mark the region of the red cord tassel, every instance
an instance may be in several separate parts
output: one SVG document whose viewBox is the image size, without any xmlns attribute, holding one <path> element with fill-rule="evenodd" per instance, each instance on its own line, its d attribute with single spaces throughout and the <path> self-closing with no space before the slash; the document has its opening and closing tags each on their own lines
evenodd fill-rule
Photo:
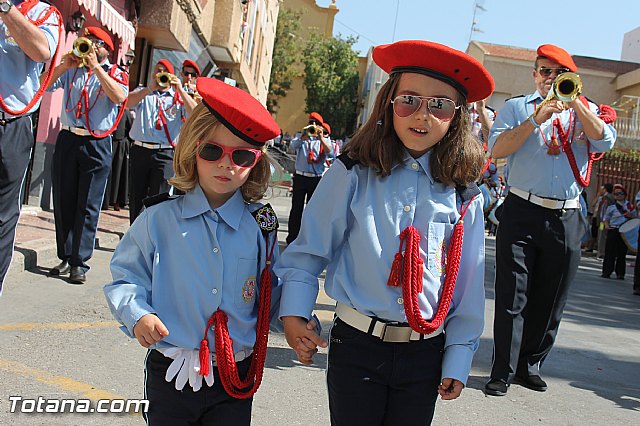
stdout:
<svg viewBox="0 0 640 426">
<path fill-rule="evenodd" d="M 200 345 L 199 353 L 200 365 L 200 375 L 205 376 L 209 375 L 209 364 L 210 352 L 207 339 L 202 339 Z"/>
</svg>

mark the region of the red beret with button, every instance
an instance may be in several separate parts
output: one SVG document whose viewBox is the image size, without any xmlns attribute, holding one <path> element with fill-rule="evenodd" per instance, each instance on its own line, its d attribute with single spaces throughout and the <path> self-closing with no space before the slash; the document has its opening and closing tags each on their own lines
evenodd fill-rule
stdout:
<svg viewBox="0 0 640 426">
<path fill-rule="evenodd" d="M 568 52 L 561 48 L 554 45 L 549 44 L 545 44 L 538 47 L 537 52 L 538 57 L 544 57 L 554 61 L 560 65 L 565 67 L 572 72 L 577 72 L 577 67 L 571 56 Z"/>
<path fill-rule="evenodd" d="M 457 89 L 466 99 L 470 103 L 490 97 L 495 87 L 493 78 L 480 62 L 468 54 L 438 43 L 421 40 L 404 40 L 390 44 L 380 45 L 373 49 L 373 59 L 377 65 L 389 74 L 409 72 L 422 74 L 442 81 Z"/>
<path fill-rule="evenodd" d="M 112 40 L 108 33 L 104 30 L 98 27 L 90 26 L 89 27 L 85 27 L 84 32 L 85 36 L 91 35 L 103 41 L 110 51 L 114 51 L 114 45 Z"/>
<path fill-rule="evenodd" d="M 323 121 L 322 126 L 325 130 L 328 133 L 326 134 L 331 134 L 331 128 L 329 124 L 325 122 L 324 123 Z"/>
<path fill-rule="evenodd" d="M 202 77 L 197 79 L 196 86 L 198 92 L 203 98 L 202 102 L 219 121 L 236 136 L 255 146 L 261 147 L 268 141 L 280 135 L 280 127 L 273 119 L 271 115 L 261 103 L 247 92 L 216 79 Z"/>
<path fill-rule="evenodd" d="M 183 69 L 186 67 L 191 67 L 195 69 L 199 77 L 201 74 L 200 68 L 198 66 L 194 61 L 188 59 L 184 61 L 182 65 Z"/>
<path fill-rule="evenodd" d="M 158 64 L 163 65 L 169 73 L 174 74 L 174 68 L 172 64 L 167 60 L 166 59 L 162 59 L 158 61 Z"/>
<path fill-rule="evenodd" d="M 615 193 L 616 189 L 617 190 L 624 192 L 626 196 L 627 193 L 623 185 L 619 184 L 614 184 L 613 188 Z"/>
<path fill-rule="evenodd" d="M 313 112 L 309 115 L 308 120 L 315 120 L 321 123 L 325 122 L 324 121 L 323 118 L 320 114 L 316 112 Z"/>
</svg>

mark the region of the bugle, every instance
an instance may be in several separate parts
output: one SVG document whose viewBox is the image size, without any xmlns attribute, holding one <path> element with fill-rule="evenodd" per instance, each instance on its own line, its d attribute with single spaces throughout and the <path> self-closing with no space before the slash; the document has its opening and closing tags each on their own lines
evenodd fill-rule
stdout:
<svg viewBox="0 0 640 426">
<path fill-rule="evenodd" d="M 567 103 L 573 101 L 582 93 L 583 87 L 582 80 L 578 74 L 571 72 L 566 72 L 557 76 L 553 83 L 550 91 L 545 99 L 537 107 L 532 115 L 534 117 L 542 106 L 546 103 L 555 99 L 564 102 L 564 108 L 567 108 Z"/>
<path fill-rule="evenodd" d="M 172 74 L 168 72 L 160 72 L 156 74 L 156 80 L 159 86 L 165 88 L 170 86 L 171 84 Z"/>
</svg>

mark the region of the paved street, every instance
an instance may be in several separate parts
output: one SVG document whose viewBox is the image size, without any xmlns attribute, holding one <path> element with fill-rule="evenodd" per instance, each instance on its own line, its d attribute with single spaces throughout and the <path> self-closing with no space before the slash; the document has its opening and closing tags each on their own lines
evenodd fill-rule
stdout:
<svg viewBox="0 0 640 426">
<path fill-rule="evenodd" d="M 46 277 L 50 260 L 30 271 L 22 272 L 14 269 L 5 284 L 5 291 L 0 301 L 0 424 L 41 425 L 124 425 L 144 423 L 140 416 L 107 414 L 11 414 L 9 397 L 38 398 L 86 398 L 91 399 L 142 398 L 144 348 L 121 333 L 109 312 L 102 293 L 102 285 L 109 281 L 108 263 L 116 244 L 114 240 L 96 249 L 86 285 L 70 285 L 66 280 Z M 590 257 L 583 258 L 569 301 L 556 345 L 542 371 L 550 389 L 544 393 L 537 393 L 516 385 L 512 386 L 506 397 L 486 397 L 482 391 L 490 369 L 493 307 L 494 239 L 487 237 L 486 292 L 486 327 L 467 387 L 457 401 L 438 402 L 434 424 L 567 425 L 638 424 L 640 412 L 640 297 L 631 295 L 632 268 L 628 268 L 626 281 L 600 279 L 600 261 Z M 264 382 L 254 400 L 253 425 L 329 425 L 324 370 L 327 359 L 323 353 L 316 357 L 317 365 L 306 367 L 298 365 L 281 335 L 271 335 Z M 290 199 L 279 192 L 271 201 L 283 223 L 280 239 L 284 240 Z M 317 311 L 327 331 L 332 313 L 331 301 L 322 295 L 318 302 Z"/>
</svg>

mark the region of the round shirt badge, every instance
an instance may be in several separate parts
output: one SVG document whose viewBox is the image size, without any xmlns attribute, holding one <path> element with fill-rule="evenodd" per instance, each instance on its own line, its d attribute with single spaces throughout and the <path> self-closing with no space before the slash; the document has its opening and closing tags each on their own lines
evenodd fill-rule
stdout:
<svg viewBox="0 0 640 426">
<path fill-rule="evenodd" d="M 245 304 L 250 304 L 255 300 L 256 286 L 256 279 L 253 275 L 247 279 L 243 285 L 242 290 L 242 298 Z"/>
</svg>

